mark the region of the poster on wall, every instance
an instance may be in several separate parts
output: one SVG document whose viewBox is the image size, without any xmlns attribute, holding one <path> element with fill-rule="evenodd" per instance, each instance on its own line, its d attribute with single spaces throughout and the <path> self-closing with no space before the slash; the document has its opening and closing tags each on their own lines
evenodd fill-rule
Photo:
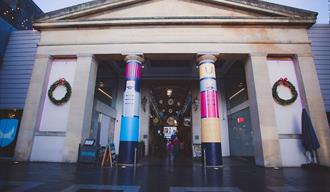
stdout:
<svg viewBox="0 0 330 192">
<path fill-rule="evenodd" d="M 164 136 L 165 138 L 170 139 L 172 135 L 176 133 L 177 131 L 177 127 L 164 127 L 163 130 Z"/>
<path fill-rule="evenodd" d="M 11 157 L 13 156 L 16 142 L 16 138 L 18 130 L 17 131 L 18 127 L 19 120 L 17 119 L 0 119 L 0 157 Z"/>
<path fill-rule="evenodd" d="M 135 81 L 128 81 L 127 80 L 126 89 L 124 93 L 124 99 L 123 112 L 123 116 L 128 117 L 140 116 L 139 115 L 139 102 L 134 102 L 140 100 L 140 93 L 136 91 L 135 92 L 134 86 L 135 88 Z"/>
<path fill-rule="evenodd" d="M 193 157 L 196 158 L 201 158 L 202 157 L 202 153 L 201 144 L 193 144 Z"/>
</svg>

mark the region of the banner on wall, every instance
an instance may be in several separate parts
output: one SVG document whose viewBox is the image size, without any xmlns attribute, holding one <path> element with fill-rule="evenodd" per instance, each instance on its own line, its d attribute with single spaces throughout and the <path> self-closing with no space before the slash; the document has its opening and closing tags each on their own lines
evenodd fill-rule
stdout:
<svg viewBox="0 0 330 192">
<path fill-rule="evenodd" d="M 12 157 L 14 154 L 15 145 L 16 141 L 16 138 L 18 130 L 18 123 L 19 123 L 18 119 L 0 119 L 0 157 Z"/>
<path fill-rule="evenodd" d="M 135 102 L 138 101 L 140 101 L 140 93 L 135 91 L 136 90 L 126 90 L 124 93 L 124 99 L 123 112 L 123 116 L 130 117 L 139 116 L 139 102 Z"/>
</svg>

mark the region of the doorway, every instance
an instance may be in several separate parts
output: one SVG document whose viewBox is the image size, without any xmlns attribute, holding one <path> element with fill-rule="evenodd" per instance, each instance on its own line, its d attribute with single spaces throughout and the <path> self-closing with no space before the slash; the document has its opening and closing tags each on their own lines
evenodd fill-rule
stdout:
<svg viewBox="0 0 330 192">
<path fill-rule="evenodd" d="M 252 132 L 250 118 L 250 113 L 249 108 L 245 108 L 245 109 L 239 111 L 228 116 L 229 132 L 230 154 L 234 157 L 253 157 L 254 155 L 254 148 L 252 140 Z"/>
<path fill-rule="evenodd" d="M 254 157 L 254 149 L 253 134 L 251 122 L 251 118 L 253 118 L 253 113 L 251 116 L 250 111 L 247 85 L 245 73 L 245 59 L 240 59 L 233 62 L 224 75 L 223 82 L 224 80 L 224 89 L 226 101 L 228 120 L 229 151 L 231 157 L 238 157 L 246 159 L 253 161 Z"/>
<path fill-rule="evenodd" d="M 149 84 L 150 90 L 150 114 L 149 133 L 150 137 L 149 142 L 149 155 L 156 157 L 167 157 L 170 152 L 170 146 L 176 136 L 180 142 L 175 144 L 177 148 L 176 155 L 187 158 L 191 158 L 192 152 L 192 137 L 191 114 L 191 89 L 188 85 L 189 85 L 188 81 L 176 81 L 159 81 L 158 82 Z"/>
</svg>

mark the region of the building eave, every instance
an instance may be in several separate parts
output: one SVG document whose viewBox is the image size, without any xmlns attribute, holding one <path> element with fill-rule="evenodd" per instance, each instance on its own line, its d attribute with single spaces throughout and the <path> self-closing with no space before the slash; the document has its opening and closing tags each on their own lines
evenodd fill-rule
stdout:
<svg viewBox="0 0 330 192">
<path fill-rule="evenodd" d="M 116 26 L 127 26 L 150 25 L 238 25 L 236 24 L 243 25 L 302 25 L 308 27 L 314 24 L 316 20 L 312 18 L 303 18 L 305 19 L 297 18 L 276 18 L 272 17 L 254 18 L 188 18 L 185 17 L 181 18 L 145 18 L 123 19 L 94 20 L 77 21 L 75 20 L 70 20 L 51 22 L 43 22 L 35 23 L 34 27 L 39 30 L 50 28 L 61 28 L 84 27 L 93 27 Z"/>
</svg>

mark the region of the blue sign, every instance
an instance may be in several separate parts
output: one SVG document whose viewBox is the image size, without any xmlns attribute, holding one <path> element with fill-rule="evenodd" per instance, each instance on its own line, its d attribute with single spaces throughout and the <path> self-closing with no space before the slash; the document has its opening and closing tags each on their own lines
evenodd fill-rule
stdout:
<svg viewBox="0 0 330 192">
<path fill-rule="evenodd" d="M 81 156 L 94 157 L 96 156 L 96 152 L 90 151 L 82 151 L 81 154 Z"/>
<path fill-rule="evenodd" d="M 13 143 L 14 139 L 15 141 L 18 125 L 18 119 L 0 119 L 0 148 L 4 148 Z"/>
</svg>

